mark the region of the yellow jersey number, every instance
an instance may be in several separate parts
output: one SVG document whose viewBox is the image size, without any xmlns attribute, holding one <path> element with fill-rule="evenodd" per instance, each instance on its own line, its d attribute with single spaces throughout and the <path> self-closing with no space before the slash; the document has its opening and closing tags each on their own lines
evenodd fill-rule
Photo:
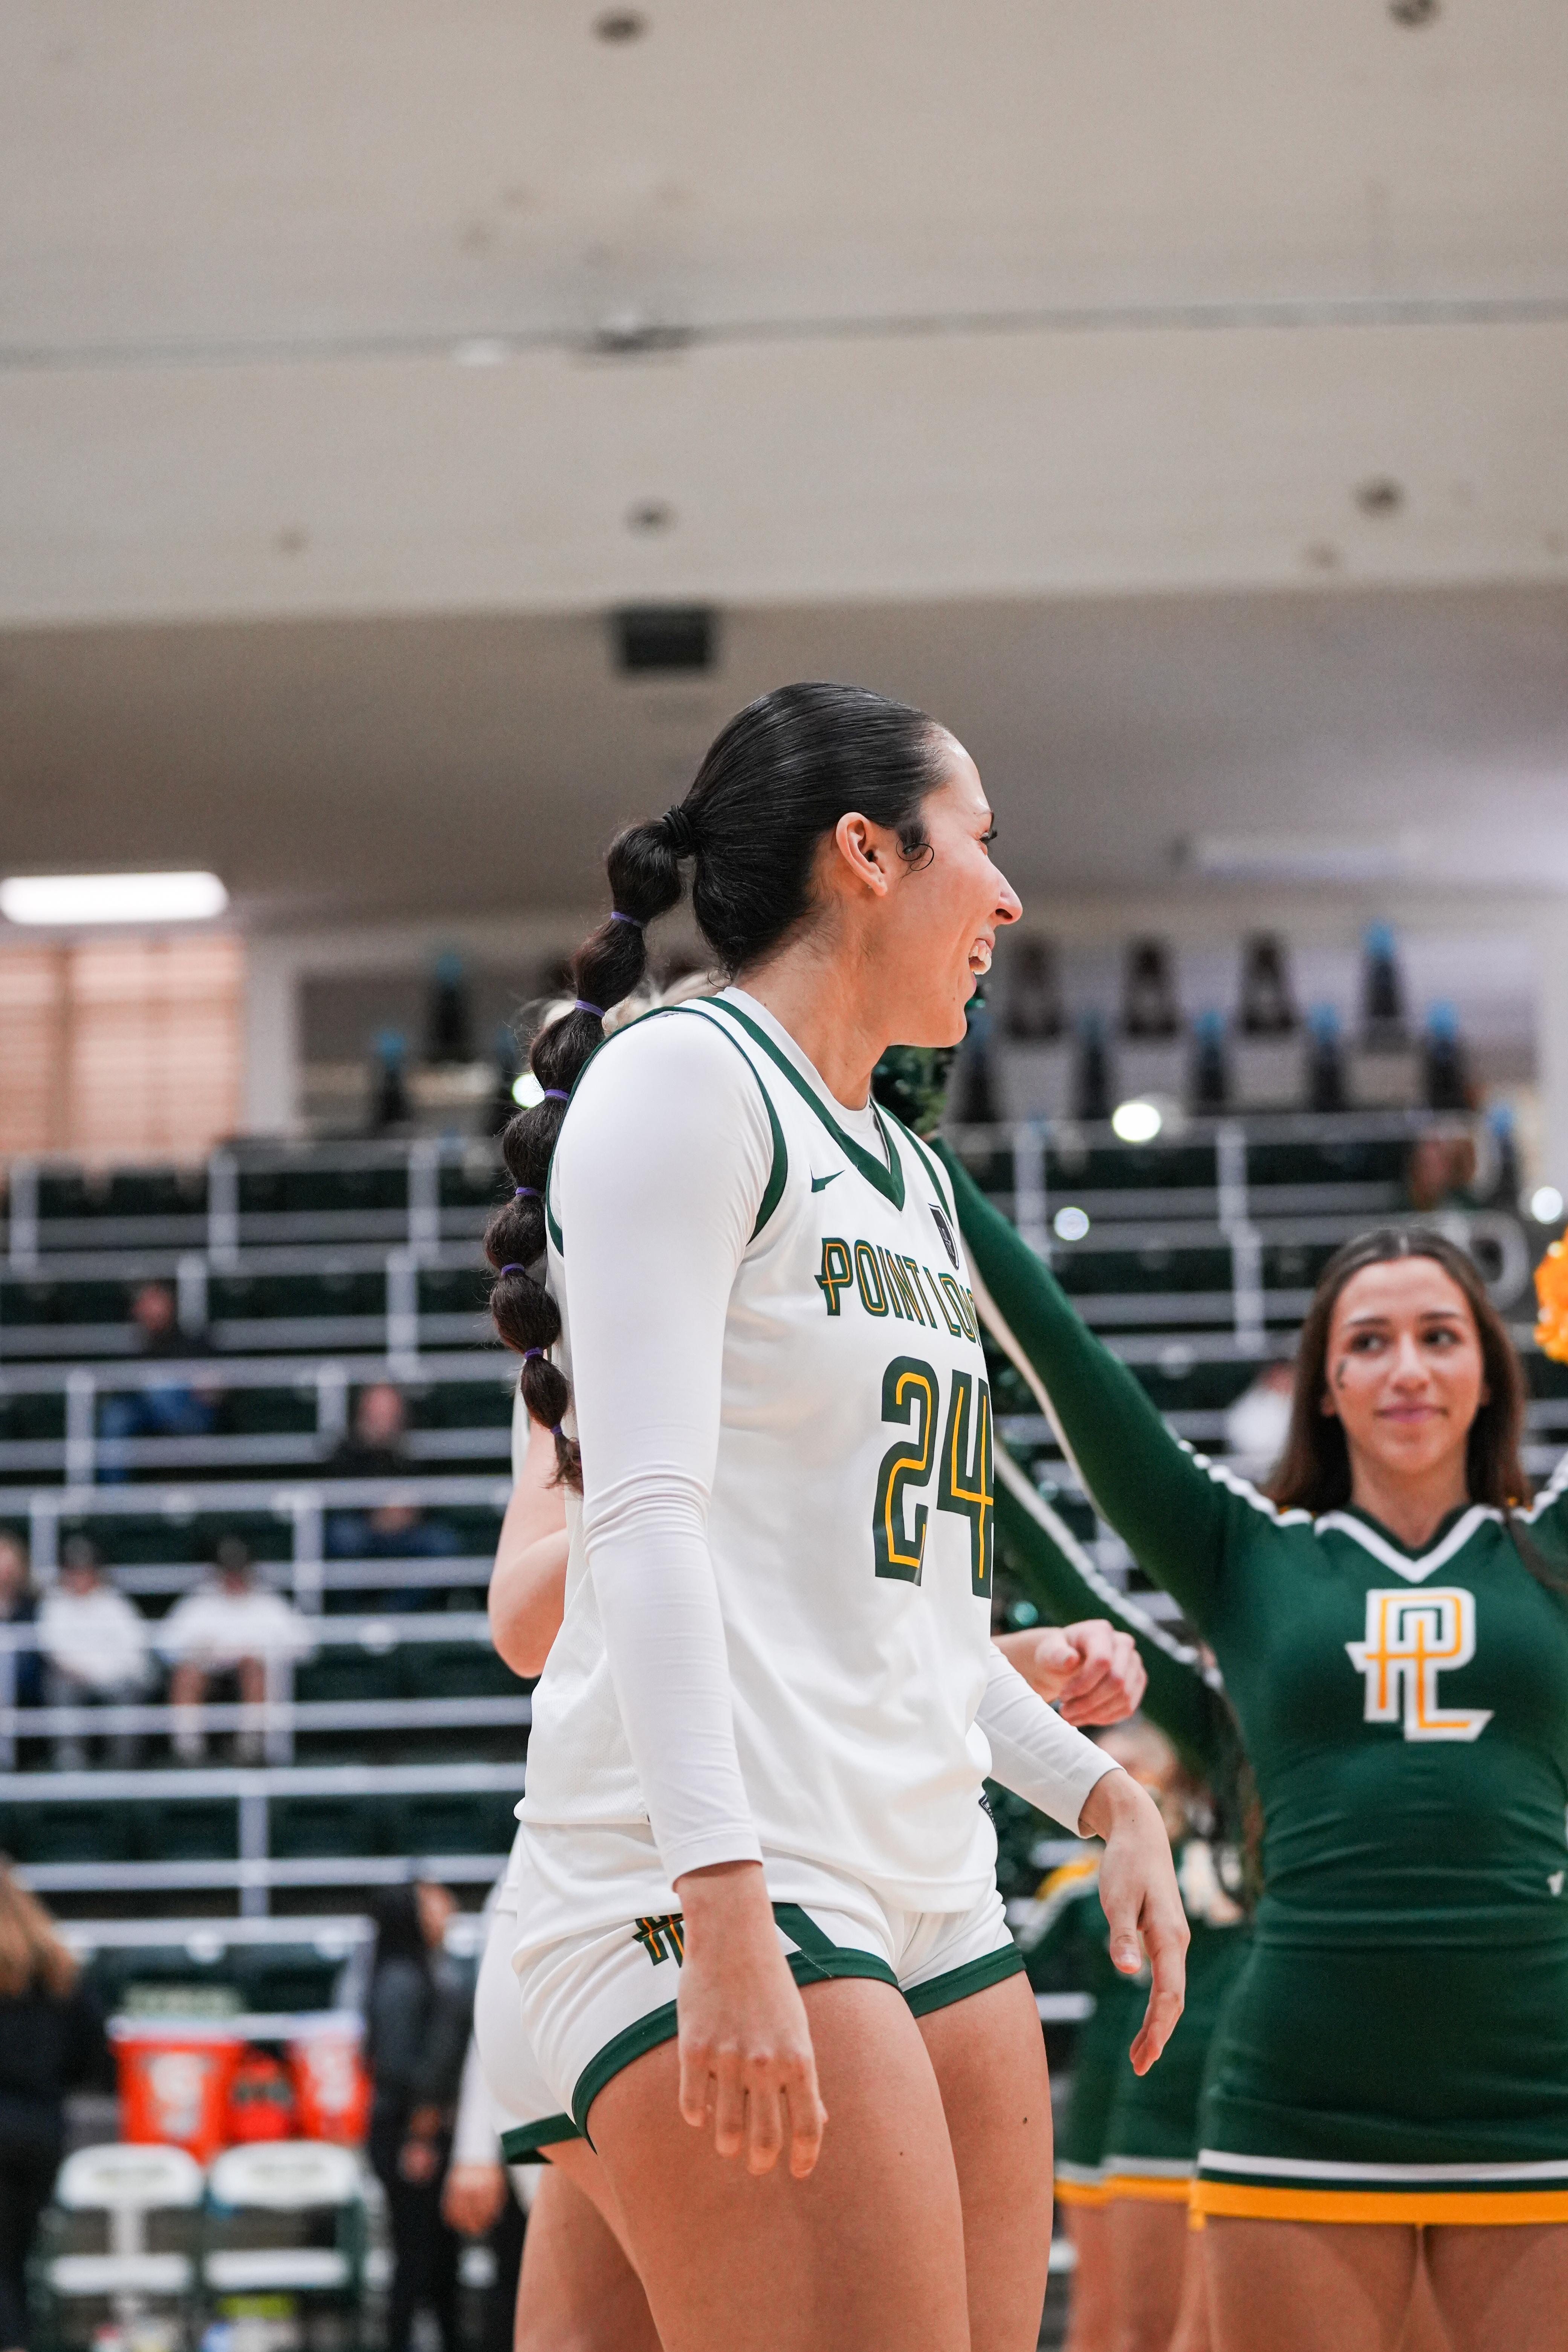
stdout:
<svg viewBox="0 0 1568 2352">
<path fill-rule="evenodd" d="M 901 1355 L 887 1366 L 882 1385 L 883 1420 L 907 1431 L 885 1454 L 878 1479 L 873 1523 L 876 1575 L 919 1584 L 921 1580 L 930 1507 L 926 1499 L 910 1499 L 908 1490 L 929 1488 L 934 1467 L 937 1475 L 936 1508 L 969 1519 L 972 1591 L 988 1599 L 992 1590 L 994 1540 L 992 1409 L 988 1382 L 968 1371 L 954 1371 L 939 1457 L 935 1436 L 941 1415 L 941 1381 L 932 1368 L 921 1360 Z"/>
</svg>

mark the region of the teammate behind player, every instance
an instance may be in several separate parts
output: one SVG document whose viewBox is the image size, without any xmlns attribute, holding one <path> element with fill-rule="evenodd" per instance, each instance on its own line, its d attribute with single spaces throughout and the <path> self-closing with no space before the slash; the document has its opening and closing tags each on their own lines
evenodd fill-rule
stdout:
<svg viewBox="0 0 1568 2352">
<path fill-rule="evenodd" d="M 1089 1334 L 1047 1270 L 951 1162 L 975 1272 L 1038 1372 L 1089 1493 L 1145 1569 L 1168 1588 L 1215 1652 L 1255 1772 L 1264 1816 L 1263 1881 L 1253 1948 L 1220 2021 L 1203 2095 L 1196 2206 L 1203 2213 L 1214 2340 L 1220 2352 L 1384 2352 L 1399 2339 L 1421 2251 L 1453 2352 L 1551 2344 L 1568 2297 L 1568 1461 L 1531 1509 L 1519 1454 L 1524 1386 L 1511 1342 L 1469 1259 L 1437 1235 L 1392 1229 L 1347 1244 L 1323 1270 L 1299 1344 L 1290 1442 L 1268 1497 L 1177 1442 L 1131 1374 Z"/>
<path fill-rule="evenodd" d="M 1048 2095 L 1037 2021 L 994 1890 L 994 1835 L 979 1801 L 986 1769 L 1069 1826 L 1106 1833 L 1101 1890 L 1121 1964 L 1136 1967 L 1141 1932 L 1155 1965 L 1138 2060 L 1152 2063 L 1179 2011 L 1184 1927 L 1163 1832 L 1145 1794 L 1047 1707 L 991 1647 L 990 1398 L 947 1186 L 928 1153 L 867 1101 L 871 1066 L 893 1038 L 949 1044 L 1015 897 L 990 864 L 991 813 L 968 755 L 922 715 L 853 688 L 805 686 L 762 698 L 720 734 L 682 807 L 622 835 L 608 858 L 615 911 L 576 961 L 581 1005 L 532 1048 L 545 1097 L 504 1139 L 520 1197 L 491 1226 L 497 1326 L 525 1354 L 524 1391 L 575 1481 L 564 1622 L 536 1693 L 523 1829 L 518 1969 L 526 2025 L 548 2084 L 605 2161 L 661 2336 L 686 2347 L 1033 2347 L 1043 2297 L 1048 2216 Z M 679 898 L 681 858 L 693 857 L 697 922 L 738 987 L 632 1025 L 593 1059 L 602 1015 L 642 974 L 642 927 Z M 548 1236 L 549 1291 L 531 1276 Z"/>
</svg>

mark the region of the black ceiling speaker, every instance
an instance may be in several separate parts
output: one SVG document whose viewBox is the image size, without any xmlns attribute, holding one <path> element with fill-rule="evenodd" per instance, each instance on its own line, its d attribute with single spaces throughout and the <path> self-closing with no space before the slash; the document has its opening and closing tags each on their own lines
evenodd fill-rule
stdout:
<svg viewBox="0 0 1568 2352">
<path fill-rule="evenodd" d="M 616 667 L 623 675 L 706 671 L 713 667 L 717 635 L 716 615 L 711 608 L 700 605 L 651 605 L 623 607 L 612 615 L 612 634 Z"/>
</svg>

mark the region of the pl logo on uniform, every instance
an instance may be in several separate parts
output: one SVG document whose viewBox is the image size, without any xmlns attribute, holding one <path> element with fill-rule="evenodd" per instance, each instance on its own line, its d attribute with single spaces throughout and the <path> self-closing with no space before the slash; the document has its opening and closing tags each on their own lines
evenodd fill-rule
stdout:
<svg viewBox="0 0 1568 2352">
<path fill-rule="evenodd" d="M 1475 1652 L 1475 1605 L 1473 1594 L 1460 1588 L 1413 1591 L 1405 1588 L 1368 1590 L 1364 1640 L 1345 1643 L 1353 1666 L 1365 1676 L 1364 1720 L 1369 1723 L 1401 1723 L 1407 1741 L 1474 1741 L 1491 1719 L 1492 1710 L 1445 1708 L 1438 1704 L 1438 1675 L 1469 1663 Z"/>
</svg>

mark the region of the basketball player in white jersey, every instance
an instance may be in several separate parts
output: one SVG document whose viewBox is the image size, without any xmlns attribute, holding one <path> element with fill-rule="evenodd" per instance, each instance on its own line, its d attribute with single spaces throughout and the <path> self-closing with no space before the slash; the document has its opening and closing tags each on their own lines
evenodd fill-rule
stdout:
<svg viewBox="0 0 1568 2352">
<path fill-rule="evenodd" d="M 854 688 L 802 686 L 763 698 L 721 733 L 680 809 L 619 836 L 607 860 L 615 911 L 576 960 L 577 1007 L 533 1046 L 544 1098 L 504 1139 L 518 1192 L 489 1233 L 497 1327 L 524 1355 L 523 1390 L 573 1488 L 564 1622 L 534 1699 L 516 1962 L 527 2032 L 551 2089 L 601 2155 L 667 2352 L 909 2346 L 1026 2352 L 1043 2303 L 1050 2189 L 1048 2086 L 1035 2009 L 1002 1916 L 982 1784 L 988 1770 L 1069 1827 L 1106 1838 L 1100 1886 L 1119 1965 L 1152 1961 L 1153 1987 L 1134 2063 L 1152 2063 L 1180 2009 L 1184 1925 L 1163 1827 L 1143 1792 L 1043 1703 L 991 1647 L 991 1402 L 949 1193 L 934 1160 L 868 1100 L 869 1071 L 889 1043 L 951 1044 L 1015 896 L 990 862 L 991 814 L 972 761 L 923 715 Z M 676 901 L 690 857 L 697 924 L 735 986 L 631 1026 L 592 1062 L 604 1014 L 642 975 L 642 928 Z"/>
</svg>

